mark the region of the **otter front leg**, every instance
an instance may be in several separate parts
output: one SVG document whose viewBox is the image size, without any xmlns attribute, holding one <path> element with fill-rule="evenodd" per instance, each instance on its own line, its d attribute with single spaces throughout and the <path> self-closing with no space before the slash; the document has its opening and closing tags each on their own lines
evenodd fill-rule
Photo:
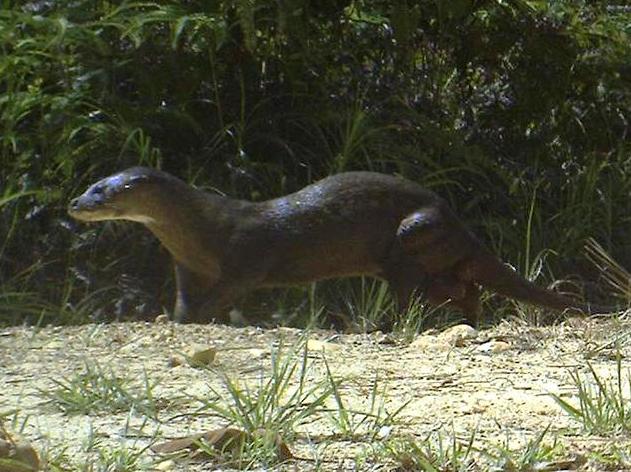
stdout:
<svg viewBox="0 0 631 472">
<path fill-rule="evenodd" d="M 220 282 L 216 282 L 192 272 L 176 262 L 175 266 L 176 284 L 176 300 L 174 310 L 174 320 L 179 323 L 190 322 L 208 322 L 211 318 L 223 322 L 229 322 L 227 311 L 233 300 L 232 290 Z"/>
</svg>

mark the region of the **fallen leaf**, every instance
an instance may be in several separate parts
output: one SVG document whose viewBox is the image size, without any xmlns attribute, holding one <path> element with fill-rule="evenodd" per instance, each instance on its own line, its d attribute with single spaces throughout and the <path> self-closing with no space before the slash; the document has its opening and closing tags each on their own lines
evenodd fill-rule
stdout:
<svg viewBox="0 0 631 472">
<path fill-rule="evenodd" d="M 199 450 L 199 442 L 202 442 L 219 452 L 227 452 L 233 455 L 239 455 L 247 443 L 251 443 L 265 434 L 265 432 L 261 430 L 251 433 L 235 428 L 220 428 L 217 429 L 172 440 L 152 446 L 151 449 L 154 453 L 165 454 L 172 453 L 186 449 L 193 450 Z M 277 434 L 275 440 L 279 462 L 294 458 L 288 447 Z"/>
<path fill-rule="evenodd" d="M 21 437 L 9 432 L 0 423 L 0 471 L 5 472 L 27 472 L 40 470 L 41 466 L 41 462 L 38 453 L 30 443 Z"/>
</svg>

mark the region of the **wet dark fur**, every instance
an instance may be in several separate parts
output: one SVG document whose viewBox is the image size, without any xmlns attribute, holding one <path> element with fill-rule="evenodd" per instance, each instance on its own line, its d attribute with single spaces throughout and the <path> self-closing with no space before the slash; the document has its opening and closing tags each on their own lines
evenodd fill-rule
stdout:
<svg viewBox="0 0 631 472">
<path fill-rule="evenodd" d="M 474 323 L 480 311 L 479 293 L 481 286 L 518 300 L 560 311 L 570 309 L 582 312 L 600 311 L 530 283 L 504 264 L 481 244 L 453 213 L 442 198 L 412 182 L 401 178 L 370 172 L 350 172 L 331 176 L 284 197 L 257 203 L 237 200 L 203 192 L 168 174 L 153 169 L 137 167 L 129 169 L 99 181 L 71 203 L 69 211 L 72 216 L 84 220 L 130 219 L 144 223 L 173 255 L 177 282 L 177 293 L 174 316 L 177 321 L 204 321 L 214 317 L 225 321 L 225 312 L 237 298 L 256 288 L 302 284 L 321 279 L 365 275 L 386 279 L 394 291 L 400 307 L 406 308 L 414 290 L 425 293 L 431 303 L 440 304 L 449 300 Z"/>
</svg>

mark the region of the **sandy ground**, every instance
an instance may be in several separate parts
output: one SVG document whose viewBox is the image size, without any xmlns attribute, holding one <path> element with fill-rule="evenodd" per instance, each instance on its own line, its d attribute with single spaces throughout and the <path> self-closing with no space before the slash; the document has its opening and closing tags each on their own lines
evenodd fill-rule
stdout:
<svg viewBox="0 0 631 472">
<path fill-rule="evenodd" d="M 340 380 L 340 394 L 349 411 L 392 413 L 408 402 L 392 422 L 385 421 L 379 428 L 359 427 L 354 437 L 345 436 L 330 418 L 337 409 L 333 396 L 327 401 L 328 412 L 317 414 L 295 429 L 296 435 L 286 442 L 294 456 L 301 457 L 278 467 L 283 470 L 407 470 L 393 460 L 368 454 L 377 445 L 401 436 L 420 440 L 431 437 L 466 441 L 473 436 L 476 449 L 496 454 L 499 446 L 519 452 L 547 428 L 545 444 L 557 441 L 562 461 L 543 470 L 628 470 L 621 459 L 612 466 L 593 458 L 598 453 L 607 455 L 613 448 L 631 452 L 630 439 L 624 435 L 601 437 L 588 434 L 558 406 L 551 393 L 577 403 L 571 372 L 578 372 L 588 378 L 588 361 L 604 379 L 616 375 L 616 352 L 622 353 L 624 369 L 630 350 L 631 323 L 621 320 L 572 319 L 556 326 L 536 328 L 517 322 L 505 322 L 488 331 L 472 332 L 461 326 L 417 337 L 411 344 L 403 345 L 380 333 L 365 335 L 343 335 L 329 331 L 311 331 L 306 385 L 314 386 L 327 380 L 325 357 L 333 377 Z M 209 325 L 176 325 L 169 323 L 122 323 L 37 329 L 16 327 L 0 330 L 0 409 L 6 429 L 18 429 L 43 455 L 84 470 L 117 470 L 84 465 L 96 460 L 94 450 L 141 449 L 147 445 L 228 425 L 223 418 L 195 413 L 200 404 L 220 394 L 219 402 L 231 404 L 222 379 L 226 376 L 253 391 L 262 379 L 268 379 L 272 353 L 289 352 L 305 334 L 299 330 L 282 328 L 267 330 Z M 156 418 L 148 418 L 139 412 L 65 414 L 44 395 L 85 370 L 86 362 L 129 379 L 129 386 L 142 386 L 145 378 L 156 383 L 152 393 L 160 408 Z M 145 449 L 140 462 L 157 470 L 227 470 L 208 462 L 193 461 L 183 458 L 162 461 L 160 456 Z M 178 356 L 195 343 L 216 348 L 216 358 L 209 369 L 193 368 Z M 489 470 L 489 462 L 477 458 L 468 470 Z M 371 395 L 377 381 L 377 406 L 371 407 Z M 90 440 L 99 446 L 88 453 Z"/>
</svg>

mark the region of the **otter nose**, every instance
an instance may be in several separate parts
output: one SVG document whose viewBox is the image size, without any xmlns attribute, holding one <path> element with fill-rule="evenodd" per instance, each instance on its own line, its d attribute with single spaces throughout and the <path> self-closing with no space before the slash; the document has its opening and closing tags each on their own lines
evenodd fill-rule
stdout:
<svg viewBox="0 0 631 472">
<path fill-rule="evenodd" d="M 75 210 L 79 207 L 78 206 L 79 197 L 72 199 L 69 204 L 69 209 L 71 210 Z"/>
</svg>

